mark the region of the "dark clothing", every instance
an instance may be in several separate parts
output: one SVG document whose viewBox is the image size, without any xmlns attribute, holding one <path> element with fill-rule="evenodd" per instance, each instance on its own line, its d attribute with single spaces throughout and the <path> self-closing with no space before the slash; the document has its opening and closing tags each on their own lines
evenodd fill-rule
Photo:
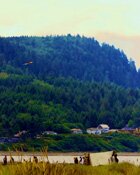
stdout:
<svg viewBox="0 0 140 175">
<path fill-rule="evenodd" d="M 82 165 L 82 158 L 81 156 L 79 161 Z"/>
<path fill-rule="evenodd" d="M 119 161 L 118 157 L 117 159 L 117 155 L 116 151 L 113 151 L 113 153 L 111 157 L 111 162 L 113 162 L 118 163 Z"/>
<path fill-rule="evenodd" d="M 6 155 L 3 159 L 3 164 L 6 165 L 7 163 L 7 157 Z"/>
<path fill-rule="evenodd" d="M 118 156 L 114 156 L 115 158 L 115 162 L 118 163 L 119 161 L 120 160 L 116 157 Z"/>
<path fill-rule="evenodd" d="M 35 155 L 34 157 L 34 162 L 37 163 L 38 163 L 38 159 Z"/>
<path fill-rule="evenodd" d="M 76 156 L 74 159 L 74 163 L 77 164 L 78 164 L 78 158 Z"/>
</svg>

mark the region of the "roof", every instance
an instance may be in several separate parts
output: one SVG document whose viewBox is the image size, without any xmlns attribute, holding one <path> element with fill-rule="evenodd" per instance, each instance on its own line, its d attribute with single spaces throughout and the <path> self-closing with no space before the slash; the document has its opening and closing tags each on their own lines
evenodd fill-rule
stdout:
<svg viewBox="0 0 140 175">
<path fill-rule="evenodd" d="M 52 131 L 45 131 L 41 134 L 58 134 L 56 132 Z"/>
<path fill-rule="evenodd" d="M 101 124 L 97 127 L 108 128 L 110 127 L 106 124 Z"/>
</svg>

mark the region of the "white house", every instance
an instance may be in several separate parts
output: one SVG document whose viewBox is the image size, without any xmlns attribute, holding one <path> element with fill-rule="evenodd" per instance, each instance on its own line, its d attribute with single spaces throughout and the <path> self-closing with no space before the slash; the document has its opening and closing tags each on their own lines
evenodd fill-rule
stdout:
<svg viewBox="0 0 140 175">
<path fill-rule="evenodd" d="M 73 128 L 72 130 L 71 128 L 71 132 L 74 134 L 82 134 L 83 133 L 81 129 L 77 128 Z"/>
<path fill-rule="evenodd" d="M 88 134 L 97 134 L 97 135 L 101 134 L 101 130 L 100 130 L 97 128 L 89 128 L 86 130 Z"/>
<path fill-rule="evenodd" d="M 100 130 L 101 130 L 102 133 L 107 133 L 109 130 L 109 126 L 106 124 L 100 124 L 100 126 L 99 124 L 97 128 Z"/>
<path fill-rule="evenodd" d="M 53 131 L 45 131 L 41 134 L 44 135 L 57 135 L 57 133 Z"/>
</svg>

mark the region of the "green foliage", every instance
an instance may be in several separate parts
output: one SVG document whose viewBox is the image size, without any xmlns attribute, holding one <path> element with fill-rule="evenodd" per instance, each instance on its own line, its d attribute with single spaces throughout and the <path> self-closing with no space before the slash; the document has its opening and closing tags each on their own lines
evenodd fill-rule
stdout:
<svg viewBox="0 0 140 175">
<path fill-rule="evenodd" d="M 75 128 L 80 128 L 85 131 L 89 127 L 96 127 L 101 123 L 106 123 L 112 128 L 122 128 L 127 124 L 133 127 L 140 127 L 140 122 L 139 118 L 140 112 L 140 89 L 132 89 L 132 87 L 140 87 L 140 71 L 137 72 L 133 60 L 128 61 L 124 53 L 116 49 L 112 46 L 105 44 L 100 45 L 95 39 L 77 36 L 69 36 L 27 37 L 22 37 L 0 38 L 0 125 L 0 136 L 12 136 L 16 133 L 23 130 L 27 130 L 31 138 L 47 130 L 55 131 L 60 134 L 65 133 L 70 133 L 70 129 Z M 66 150 L 65 145 L 72 150 L 83 150 L 87 147 L 91 151 L 94 144 L 95 150 L 106 149 L 114 147 L 109 142 L 104 144 L 104 139 L 97 144 L 88 138 L 81 136 L 76 139 L 79 145 L 83 145 L 78 147 L 73 142 L 76 136 L 71 138 L 64 138 L 59 144 L 59 148 L 55 141 L 51 142 L 50 149 Z M 136 142 L 131 145 L 131 139 L 127 142 L 123 142 L 121 147 L 115 139 L 113 140 L 118 150 L 140 150 Z M 73 143 L 73 148 L 70 148 L 69 142 L 65 143 L 64 139 Z M 23 64 L 31 60 L 33 63 L 29 65 Z M 83 138 L 83 143 L 80 142 Z"/>
<path fill-rule="evenodd" d="M 127 134 L 106 134 L 102 136 L 91 135 L 85 134 L 84 135 L 80 134 L 75 135 L 75 134 L 61 134 L 57 135 L 44 135 L 43 137 L 39 138 L 27 138 L 19 143 L 1 145 L 0 150 L 8 150 L 10 147 L 10 150 L 14 150 L 18 149 L 28 151 L 33 151 L 35 150 L 40 151 L 43 146 L 48 147 L 48 151 L 58 152 L 72 152 L 70 151 L 79 152 L 88 152 L 86 151 L 93 152 L 108 151 L 115 150 L 119 152 L 139 152 L 140 150 L 140 142 L 139 137 L 134 136 Z"/>
<path fill-rule="evenodd" d="M 98 124 L 103 123 L 107 123 L 112 128 L 117 128 L 124 127 L 127 123 L 132 126 L 139 126 L 139 120 L 140 92 L 137 88 L 136 90 L 122 88 L 113 84 L 103 83 L 93 83 L 83 82 L 71 79 L 59 78 L 55 79 L 50 79 L 48 78 L 47 82 L 40 80 L 35 79 L 31 76 L 16 74 L 9 74 L 6 79 L 0 79 L 0 103 L 1 107 L 0 114 L 0 124 L 1 136 L 6 135 L 11 135 L 21 130 L 26 130 L 33 134 L 39 133 L 45 130 L 53 130 L 59 133 L 69 133 L 71 128 L 80 128 L 84 130 L 88 127 L 97 127 Z M 6 73 L 2 73 L 3 75 L 7 75 Z"/>
<path fill-rule="evenodd" d="M 124 53 L 118 49 L 115 49 L 114 46 L 110 46 L 104 43 L 100 44 L 93 38 L 89 38 L 78 36 L 80 35 L 74 36 L 69 35 L 65 36 L 57 36 L 35 37 L 18 37 L 0 38 L 0 61 L 1 69 L 6 68 L 7 71 L 11 73 L 23 72 L 27 74 L 29 73 L 38 77 L 45 80 L 47 76 L 56 77 L 72 77 L 72 78 L 84 81 L 112 82 L 126 87 L 140 87 L 139 72 L 137 72 L 134 61 L 132 60 L 129 61 Z M 33 64 L 28 65 L 23 64 L 32 60 Z M 16 66 L 16 70 L 12 70 L 12 66 Z M 19 70 L 20 67 L 22 71 Z"/>
<path fill-rule="evenodd" d="M 91 151 L 95 152 L 102 151 L 115 150 L 123 152 L 123 151 L 132 152 L 139 152 L 140 148 L 140 144 L 139 137 L 134 136 L 127 134 L 107 134 L 103 136 L 98 136 L 90 135 L 84 134 L 86 135 L 64 135 L 58 139 L 56 137 L 48 136 L 51 137 L 50 141 L 48 141 L 48 145 L 49 151 L 54 151 L 59 149 L 59 151 L 84 151 Z M 45 138 L 48 139 L 48 137 Z M 55 144 L 55 148 L 54 146 Z"/>
</svg>

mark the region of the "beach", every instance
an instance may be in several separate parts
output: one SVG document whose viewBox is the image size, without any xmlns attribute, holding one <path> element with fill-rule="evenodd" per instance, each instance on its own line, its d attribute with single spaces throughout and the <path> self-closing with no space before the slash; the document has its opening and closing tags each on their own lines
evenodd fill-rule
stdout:
<svg viewBox="0 0 140 175">
<path fill-rule="evenodd" d="M 1 152 L 0 155 L 0 162 L 3 162 L 3 159 L 6 154 L 7 156 L 8 163 L 10 160 L 11 155 L 14 158 L 15 162 L 19 162 L 28 161 L 30 160 L 33 161 L 33 156 L 37 156 L 38 160 L 39 161 L 43 161 L 53 163 L 74 163 L 74 157 L 77 157 L 79 161 L 80 160 L 80 156 L 82 156 L 85 154 L 82 152 L 76 152 L 60 153 L 56 152 L 58 153 L 51 152 L 47 153 L 33 152 Z M 118 156 L 119 162 L 128 162 L 136 165 L 140 165 L 140 153 L 118 153 Z M 92 154 L 94 155 L 94 153 Z M 94 156 L 93 157 L 94 160 Z"/>
</svg>

